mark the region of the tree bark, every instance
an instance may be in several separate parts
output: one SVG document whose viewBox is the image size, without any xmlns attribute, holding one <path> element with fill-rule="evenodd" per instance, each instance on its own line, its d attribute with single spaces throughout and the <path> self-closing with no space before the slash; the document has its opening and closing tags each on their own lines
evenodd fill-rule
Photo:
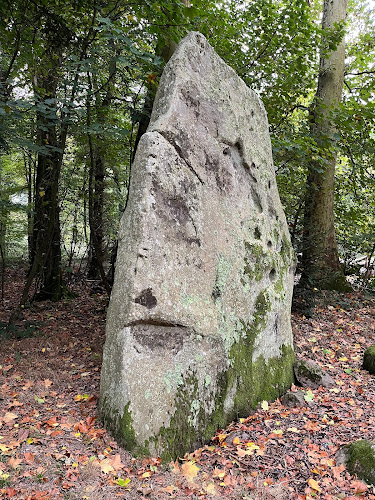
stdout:
<svg viewBox="0 0 375 500">
<path fill-rule="evenodd" d="M 35 260 L 41 283 L 38 297 L 41 301 L 47 299 L 59 300 L 63 293 L 62 272 L 61 268 L 60 227 L 58 199 L 58 188 L 62 162 L 62 145 L 57 136 L 56 121 L 42 112 L 37 112 L 37 142 L 40 147 L 45 147 L 49 150 L 47 155 L 44 151 L 38 153 L 35 191 L 33 233 L 31 255 L 31 269 Z M 56 99 L 57 77 L 59 59 L 51 57 L 51 65 L 45 74 L 36 75 L 38 92 L 44 101 Z M 53 112 L 52 105 L 49 112 Z"/>
<path fill-rule="evenodd" d="M 105 143 L 104 138 L 100 135 L 94 140 L 89 132 L 88 137 L 90 156 L 89 183 L 89 215 L 90 241 L 88 273 L 88 277 L 95 279 L 100 277 L 109 296 L 111 291 L 111 286 L 107 278 L 104 268 L 104 230 L 103 226 L 104 202 L 104 193 L 106 181 L 105 170 Z M 96 96 L 95 108 L 97 121 L 102 125 L 106 123 L 113 98 L 113 91 L 114 79 L 117 71 L 115 59 L 114 57 L 109 64 L 109 76 L 106 94 L 101 101 L 96 88 Z M 91 104 L 89 99 L 87 105 L 87 125 L 91 126 Z M 88 74 L 91 91 L 93 91 L 90 77 Z M 115 55 L 115 46 L 113 49 Z"/>
<path fill-rule="evenodd" d="M 350 286 L 346 280 L 339 259 L 335 234 L 334 217 L 334 186 L 336 157 L 335 144 L 337 140 L 337 130 L 333 120 L 333 115 L 341 100 L 344 77 L 345 51 L 345 44 L 343 38 L 334 51 L 329 52 L 327 48 L 327 38 L 323 36 L 320 59 L 318 84 L 314 101 L 309 110 L 310 132 L 318 148 L 318 158 L 313 157 L 310 163 L 307 181 L 304 215 L 304 227 L 301 286 L 343 291 L 350 290 Z M 336 26 L 345 22 L 347 7 L 347 0 L 324 0 L 322 26 L 323 30 L 328 33 Z"/>
</svg>

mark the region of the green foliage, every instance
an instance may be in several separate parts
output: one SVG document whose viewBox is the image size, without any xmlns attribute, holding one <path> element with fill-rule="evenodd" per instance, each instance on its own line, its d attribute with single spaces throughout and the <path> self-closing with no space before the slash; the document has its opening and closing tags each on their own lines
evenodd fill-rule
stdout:
<svg viewBox="0 0 375 500">
<path fill-rule="evenodd" d="M 321 40 L 322 32 L 320 25 L 321 2 L 302 0 L 220 0 L 215 2 L 167 0 L 160 2 L 152 0 L 96 3 L 92 0 L 43 2 L 12 2 L 0 6 L 0 188 L 0 221 L 6 229 L 7 251 L 25 255 L 30 211 L 35 196 L 33 180 L 37 155 L 51 155 L 56 152 L 63 156 L 59 198 L 65 256 L 70 264 L 71 257 L 84 256 L 88 242 L 89 139 L 102 156 L 105 166 L 105 180 L 103 225 L 105 249 L 110 249 L 116 237 L 119 218 L 124 208 L 137 126 L 143 112 L 143 103 L 147 88 L 155 91 L 165 58 L 164 52 L 191 30 L 201 31 L 218 52 L 261 97 L 268 113 L 274 157 L 280 193 L 296 250 L 300 251 L 307 166 L 313 159 L 321 169 L 326 159 L 309 131 L 308 112 L 315 93 L 318 69 L 318 53 L 322 43 L 328 51 L 334 49 L 343 36 L 343 25 L 337 26 Z M 340 161 L 337 171 L 336 215 L 338 243 L 347 271 L 352 271 L 358 257 L 370 257 L 375 238 L 374 203 L 374 154 L 375 150 L 373 61 L 375 57 L 374 12 L 363 2 L 355 0 L 351 3 L 348 26 L 346 84 L 343 103 L 335 115 Z M 54 145 L 38 142 L 38 132 L 45 131 L 53 125 L 60 136 L 67 130 L 67 141 Z M 54 95 L 47 95 L 41 80 L 52 72 L 56 75 Z"/>
</svg>

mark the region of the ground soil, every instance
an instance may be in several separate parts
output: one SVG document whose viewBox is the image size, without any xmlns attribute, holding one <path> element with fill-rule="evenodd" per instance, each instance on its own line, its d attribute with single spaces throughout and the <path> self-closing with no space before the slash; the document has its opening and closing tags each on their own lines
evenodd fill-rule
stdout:
<svg viewBox="0 0 375 500">
<path fill-rule="evenodd" d="M 136 459 L 118 446 L 97 420 L 97 410 L 102 352 L 105 334 L 106 295 L 97 284 L 76 276 L 70 276 L 70 287 L 77 295 L 57 303 L 35 302 L 23 311 L 23 318 L 9 334 L 3 328 L 19 299 L 25 274 L 22 268 L 11 268 L 7 270 L 3 299 L 0 303 L 0 404 L 0 497 L 19 499 L 74 499 L 153 498 L 306 499 L 315 498 L 334 499 L 375 498 L 375 489 L 347 473 L 344 466 L 336 463 L 336 453 L 342 445 L 363 438 L 375 440 L 375 377 L 360 368 L 364 350 L 375 343 L 375 299 L 356 293 L 344 295 L 322 294 L 318 296 L 314 316 L 307 319 L 301 312 L 292 317 L 297 357 L 315 360 L 336 382 L 331 388 L 320 387 L 314 390 L 292 386 L 292 392 L 305 389 L 303 405 L 296 408 L 283 406 L 280 400 L 272 403 L 262 402 L 252 415 L 244 415 L 225 429 L 220 429 L 210 443 L 170 464 L 161 464 L 159 458 Z"/>
</svg>

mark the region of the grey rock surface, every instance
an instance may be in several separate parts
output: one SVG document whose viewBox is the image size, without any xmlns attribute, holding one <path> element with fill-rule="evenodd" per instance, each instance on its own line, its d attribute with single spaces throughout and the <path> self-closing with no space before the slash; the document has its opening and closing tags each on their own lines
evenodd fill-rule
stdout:
<svg viewBox="0 0 375 500">
<path fill-rule="evenodd" d="M 285 218 L 279 198 L 274 171 L 266 112 L 260 100 L 219 57 L 200 33 L 190 33 L 180 44 L 163 72 L 147 133 L 141 138 L 132 170 L 128 204 L 120 225 L 116 274 L 107 319 L 107 331 L 101 379 L 100 414 L 105 424 L 124 446 L 135 453 L 160 454 L 165 460 L 173 458 L 206 441 L 221 427 L 238 416 L 246 415 L 260 400 L 276 398 L 288 389 L 293 381 L 293 352 L 290 312 L 295 262 Z"/>
<path fill-rule="evenodd" d="M 335 382 L 333 378 L 324 371 L 318 364 L 311 360 L 297 359 L 294 366 L 294 371 L 296 379 L 301 386 L 316 389 L 320 386 L 327 387 L 327 388 L 335 386 Z"/>
<path fill-rule="evenodd" d="M 305 391 L 300 390 L 295 392 L 289 391 L 286 394 L 285 393 L 281 399 L 281 403 L 285 406 L 290 407 L 304 407 L 308 406 L 308 403 L 305 399 L 305 395 L 306 395 Z"/>
</svg>

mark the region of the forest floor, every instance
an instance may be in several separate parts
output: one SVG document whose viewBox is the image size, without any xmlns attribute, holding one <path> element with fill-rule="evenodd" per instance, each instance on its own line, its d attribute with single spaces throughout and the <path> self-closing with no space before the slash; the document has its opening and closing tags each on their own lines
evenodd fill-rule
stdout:
<svg viewBox="0 0 375 500">
<path fill-rule="evenodd" d="M 342 445 L 360 438 L 375 440 L 375 377 L 362 370 L 361 365 L 364 350 L 375 342 L 375 300 L 356 293 L 341 296 L 329 294 L 320 296 L 312 319 L 297 314 L 292 317 L 297 357 L 314 359 L 334 378 L 336 385 L 330 388 L 321 388 L 309 391 L 305 407 L 287 408 L 278 400 L 272 403 L 263 402 L 256 411 L 220 430 L 207 445 L 171 464 L 163 465 L 158 458 L 136 459 L 119 447 L 97 420 L 97 408 L 107 297 L 84 280 L 77 280 L 73 287 L 78 297 L 57 303 L 39 302 L 23 312 L 26 323 L 9 339 L 0 328 L 0 497 L 19 499 L 84 499 L 101 500 L 117 498 L 150 499 L 216 498 L 239 499 L 375 499 L 375 490 L 349 474 L 335 462 L 335 454 Z M 19 299 L 24 277 L 22 270 L 9 268 L 7 272 L 4 297 L 0 307 L 0 325 L 6 323 L 12 309 Z"/>
</svg>

